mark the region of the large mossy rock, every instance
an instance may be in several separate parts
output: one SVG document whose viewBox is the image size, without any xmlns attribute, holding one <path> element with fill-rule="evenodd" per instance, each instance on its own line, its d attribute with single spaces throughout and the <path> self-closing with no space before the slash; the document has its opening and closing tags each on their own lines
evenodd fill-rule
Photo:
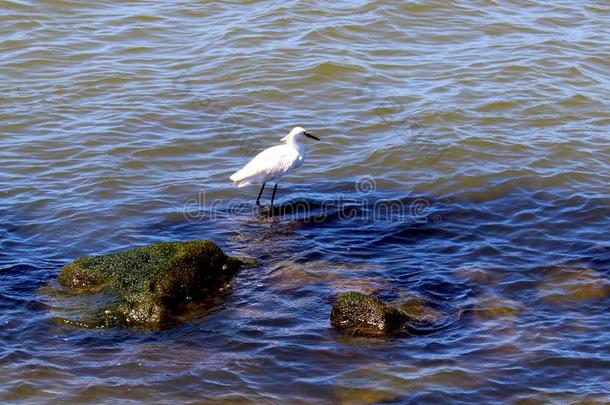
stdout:
<svg viewBox="0 0 610 405">
<path fill-rule="evenodd" d="M 208 299 L 219 291 L 219 287 L 226 283 L 240 266 L 244 264 L 242 260 L 225 255 L 217 245 L 210 241 L 199 240 L 184 242 L 164 242 L 107 255 L 82 257 L 64 266 L 57 277 L 60 284 L 79 294 L 104 292 L 112 297 L 111 301 L 96 309 L 98 326 L 133 326 L 143 328 L 159 329 L 175 322 L 198 303 Z"/>
<path fill-rule="evenodd" d="M 330 318 L 331 325 L 340 330 L 348 331 L 355 335 L 366 336 L 381 336 L 403 331 L 407 323 L 422 324 L 429 324 L 438 319 L 438 313 L 420 300 L 412 299 L 399 306 L 388 305 L 375 297 L 357 292 L 350 291 L 340 295 L 333 305 Z"/>
</svg>

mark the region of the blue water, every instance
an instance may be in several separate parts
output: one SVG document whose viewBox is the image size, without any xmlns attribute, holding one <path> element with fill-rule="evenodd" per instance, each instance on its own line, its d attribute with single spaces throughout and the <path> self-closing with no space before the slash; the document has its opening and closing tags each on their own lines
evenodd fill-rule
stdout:
<svg viewBox="0 0 610 405">
<path fill-rule="evenodd" d="M 538 1 L 476 2 L 297 2 L 89 4 L 76 0 L 45 3 L 0 1 L 0 397 L 3 403 L 21 402 L 290 403 L 569 403 L 610 401 L 610 239 L 606 236 L 610 217 L 610 116 L 607 95 L 610 82 L 610 4 L 604 1 L 543 3 Z M 116 329 L 84 330 L 61 322 L 62 317 L 77 317 L 92 303 L 77 297 L 54 297 L 44 290 L 64 264 L 83 254 L 100 254 L 160 241 L 212 239 L 230 254 L 256 257 L 258 266 L 239 272 L 215 307 L 183 325 L 157 332 Z M 413 296 L 426 300 L 438 315 L 433 325 L 400 337 L 361 338 L 335 332 L 328 321 L 332 302 L 342 291 L 357 290 L 396 304 Z M 279 184 L 276 216 L 253 205 L 258 188 L 233 189 L 228 177 L 258 151 L 275 143 L 297 124 L 323 139 L 309 145 L 308 162 Z"/>
</svg>

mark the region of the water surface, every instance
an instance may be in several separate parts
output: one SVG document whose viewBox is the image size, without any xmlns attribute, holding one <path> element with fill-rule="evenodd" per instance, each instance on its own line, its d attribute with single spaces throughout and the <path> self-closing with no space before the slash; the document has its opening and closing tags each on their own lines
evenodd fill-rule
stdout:
<svg viewBox="0 0 610 405">
<path fill-rule="evenodd" d="M 610 217 L 610 3 L 606 1 L 351 1 L 181 2 L 169 3 L 0 0 L 0 399 L 4 402 L 103 402 L 352 403 L 487 402 L 542 403 L 610 400 L 610 241 L 607 234 Z M 260 265 L 237 275 L 224 302 L 209 314 L 167 331 L 80 330 L 55 321 L 58 303 L 37 291 L 57 274 L 61 265 L 83 254 L 98 254 L 158 241 L 211 238 L 229 253 L 256 257 Z M 334 333 L 327 320 L 334 297 L 346 290 L 359 290 L 395 302 L 414 294 L 429 300 L 442 317 L 432 330 L 406 338 L 360 339 Z M 278 202 L 290 208 L 301 202 L 312 210 L 269 219 L 252 207 L 257 188 L 233 189 L 227 177 L 262 148 L 274 145 L 293 125 L 301 125 L 324 140 L 311 146 L 307 164 L 280 185 Z M 392 215 L 376 215 L 375 202 L 396 201 L 403 210 Z"/>
</svg>

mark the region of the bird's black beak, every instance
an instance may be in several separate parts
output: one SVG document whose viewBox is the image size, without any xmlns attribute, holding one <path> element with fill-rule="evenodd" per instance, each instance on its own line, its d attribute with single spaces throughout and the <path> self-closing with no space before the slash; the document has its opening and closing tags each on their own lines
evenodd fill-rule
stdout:
<svg viewBox="0 0 610 405">
<path fill-rule="evenodd" d="M 319 141 L 321 140 L 317 137 L 307 132 L 304 132 L 304 135 L 312 139 L 314 139 L 318 141 Z"/>
</svg>

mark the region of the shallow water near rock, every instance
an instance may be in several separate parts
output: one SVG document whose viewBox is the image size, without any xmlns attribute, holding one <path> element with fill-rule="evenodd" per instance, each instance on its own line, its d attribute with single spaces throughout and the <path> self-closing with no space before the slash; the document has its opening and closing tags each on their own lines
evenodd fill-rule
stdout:
<svg viewBox="0 0 610 405">
<path fill-rule="evenodd" d="M 608 97 L 610 74 L 610 5 L 607 1 L 569 2 L 416 2 L 356 1 L 327 4 L 308 2 L 176 3 L 172 4 L 0 1 L 0 401 L 89 402 L 381 403 L 528 401 L 536 403 L 610 400 L 610 239 L 610 119 Z M 210 312 L 171 329 L 150 333 L 119 328 L 86 330 L 54 321 L 53 301 L 38 291 L 56 276 L 61 266 L 79 256 L 105 253 L 161 241 L 212 239 L 228 254 L 256 258 L 259 264 L 236 275 L 224 299 Z M 399 338 L 360 338 L 337 333 L 329 324 L 330 307 L 339 293 L 356 290 L 395 304 L 415 293 L 441 314 L 433 326 Z M 233 189 L 227 177 L 261 149 L 275 144 L 293 125 L 300 125 L 323 140 L 311 144 L 307 163 L 279 186 L 275 211 L 254 207 L 257 188 Z"/>
</svg>

